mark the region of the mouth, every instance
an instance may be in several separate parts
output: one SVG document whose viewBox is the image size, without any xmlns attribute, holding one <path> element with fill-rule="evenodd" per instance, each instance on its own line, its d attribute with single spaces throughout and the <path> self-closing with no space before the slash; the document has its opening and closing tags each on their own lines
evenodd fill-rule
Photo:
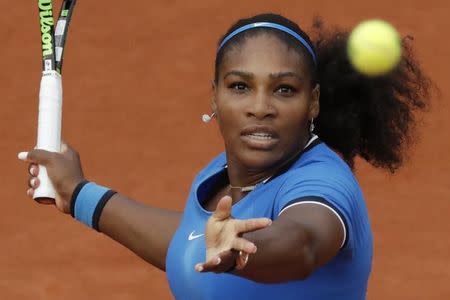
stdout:
<svg viewBox="0 0 450 300">
<path fill-rule="evenodd" d="M 249 126 L 244 129 L 241 133 L 241 139 L 249 148 L 257 150 L 269 150 L 273 148 L 279 140 L 276 132 L 273 128 L 266 126 Z"/>
</svg>

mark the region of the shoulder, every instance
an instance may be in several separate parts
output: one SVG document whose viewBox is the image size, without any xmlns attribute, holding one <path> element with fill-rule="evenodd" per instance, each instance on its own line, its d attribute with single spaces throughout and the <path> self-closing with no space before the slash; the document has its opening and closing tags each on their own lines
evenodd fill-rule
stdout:
<svg viewBox="0 0 450 300">
<path fill-rule="evenodd" d="M 287 208 L 304 203 L 313 202 L 327 206 L 340 217 L 347 233 L 349 234 L 351 243 L 356 236 L 366 235 L 370 230 L 368 222 L 367 210 L 362 192 L 358 183 L 349 166 L 332 150 L 329 147 L 322 143 L 311 149 L 300 158 L 283 176 L 276 200 L 274 214 L 278 215 Z"/>
<path fill-rule="evenodd" d="M 320 143 L 303 154 L 284 175 L 284 179 L 283 186 L 287 186 L 293 184 L 304 181 L 309 181 L 316 180 L 322 182 L 326 182 L 349 186 L 357 187 L 359 186 L 353 173 L 349 166 L 340 158 L 338 154 L 331 149 L 324 143 Z"/>
<path fill-rule="evenodd" d="M 301 155 L 301 157 L 287 170 L 277 178 L 273 180 L 276 187 L 277 185 L 277 196 L 275 200 L 275 214 L 281 212 L 285 207 L 293 202 L 306 197 L 318 197 L 335 204 L 348 207 L 350 202 L 359 200 L 362 196 L 359 185 L 350 168 L 339 156 L 324 143 L 319 143 Z"/>
</svg>

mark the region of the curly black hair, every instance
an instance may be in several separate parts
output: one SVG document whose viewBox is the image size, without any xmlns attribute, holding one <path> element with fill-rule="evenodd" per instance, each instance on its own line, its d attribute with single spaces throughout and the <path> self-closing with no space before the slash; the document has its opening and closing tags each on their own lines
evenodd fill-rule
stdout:
<svg viewBox="0 0 450 300">
<path fill-rule="evenodd" d="M 216 54 L 215 67 L 215 79 L 217 83 L 220 68 L 225 54 L 233 48 L 239 46 L 248 38 L 266 32 L 275 35 L 290 48 L 295 50 L 308 61 L 308 67 L 313 79 L 312 84 L 320 83 L 320 113 L 315 122 L 316 127 L 315 131 L 324 142 L 342 155 L 345 161 L 353 168 L 355 157 L 358 155 L 374 166 L 386 169 L 393 173 L 403 164 L 407 149 L 413 142 L 417 111 L 425 111 L 429 105 L 431 81 L 421 68 L 415 57 L 411 46 L 412 38 L 408 36 L 402 39 L 403 52 L 401 61 L 395 69 L 386 75 L 375 77 L 368 77 L 356 71 L 350 64 L 347 54 L 347 43 L 349 32 L 338 28 L 326 29 L 321 20 L 316 18 L 313 23 L 314 40 L 310 38 L 296 23 L 280 15 L 274 14 L 261 14 L 250 18 L 242 19 L 235 23 L 219 41 L 219 46 L 225 37 L 238 28 L 256 22 L 273 22 L 289 28 L 304 38 L 314 48 L 318 58 L 316 66 L 306 50 L 296 39 L 282 31 L 270 28 L 258 28 L 242 32 L 227 42 Z"/>
</svg>

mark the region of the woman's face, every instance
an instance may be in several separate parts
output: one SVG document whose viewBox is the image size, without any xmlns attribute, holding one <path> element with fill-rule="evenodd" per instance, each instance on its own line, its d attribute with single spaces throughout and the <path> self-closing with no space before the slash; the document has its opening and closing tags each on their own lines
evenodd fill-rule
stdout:
<svg viewBox="0 0 450 300">
<path fill-rule="evenodd" d="M 319 86 L 313 87 L 307 65 L 303 57 L 288 46 L 275 36 L 268 34 L 260 34 L 249 38 L 241 45 L 233 48 L 226 53 L 220 66 L 218 80 L 214 88 L 214 97 L 212 103 L 225 144 L 228 159 L 235 161 L 251 169 L 264 169 L 272 167 L 291 158 L 300 151 L 309 137 L 308 130 L 310 120 L 318 115 L 319 109 Z"/>
</svg>

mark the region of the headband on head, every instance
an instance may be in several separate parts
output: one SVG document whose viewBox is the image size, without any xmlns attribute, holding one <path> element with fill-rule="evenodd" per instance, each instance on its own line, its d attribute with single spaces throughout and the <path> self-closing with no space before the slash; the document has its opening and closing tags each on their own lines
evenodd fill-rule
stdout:
<svg viewBox="0 0 450 300">
<path fill-rule="evenodd" d="M 235 30 L 225 37 L 219 46 L 216 52 L 219 52 L 228 41 L 238 34 L 244 31 L 255 28 L 271 28 L 279 30 L 284 32 L 290 35 L 300 42 L 304 46 L 311 56 L 313 61 L 316 66 L 317 60 L 316 55 L 313 49 L 309 43 L 302 37 L 298 34 L 292 30 L 282 25 L 274 23 L 268 22 L 257 22 L 251 24 L 245 25 Z"/>
</svg>

